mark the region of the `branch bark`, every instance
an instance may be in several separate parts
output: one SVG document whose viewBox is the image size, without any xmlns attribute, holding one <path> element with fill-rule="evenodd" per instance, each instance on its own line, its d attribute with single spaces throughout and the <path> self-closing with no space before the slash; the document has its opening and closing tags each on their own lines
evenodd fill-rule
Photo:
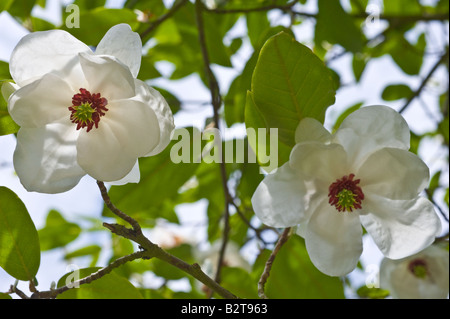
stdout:
<svg viewBox="0 0 450 319">
<path fill-rule="evenodd" d="M 249 13 L 254 12 L 269 11 L 274 9 L 278 9 L 284 11 L 292 10 L 291 9 L 298 1 L 295 0 L 285 5 L 270 5 L 258 7 L 241 9 L 205 9 L 209 12 L 221 14 L 234 13 Z M 315 14 L 311 15 L 315 17 Z"/>
<path fill-rule="evenodd" d="M 216 128 L 220 130 L 220 119 L 219 112 L 222 102 L 218 82 L 214 74 L 211 69 L 209 56 L 206 43 L 205 33 L 203 19 L 203 10 L 205 9 L 203 4 L 200 0 L 196 0 L 195 4 L 196 20 L 200 44 L 204 65 L 205 73 L 209 84 L 209 88 L 211 96 L 211 101 L 213 108 L 213 116 Z M 215 278 L 216 282 L 220 282 L 220 275 L 223 262 L 229 234 L 229 206 L 232 202 L 228 186 L 228 180 L 225 165 L 225 160 L 223 152 L 221 154 L 220 171 L 225 203 L 224 208 L 224 228 L 222 240 L 222 244 L 219 255 L 218 266 Z"/>
<path fill-rule="evenodd" d="M 202 271 L 200 266 L 196 263 L 191 265 L 178 258 L 175 256 L 168 253 L 145 237 L 138 222 L 118 209 L 112 204 L 103 182 L 97 182 L 101 192 L 104 201 L 108 208 L 112 210 L 117 216 L 126 221 L 134 228 L 130 229 L 122 225 L 116 224 L 103 223 L 103 226 L 110 230 L 113 233 L 136 242 L 140 247 L 142 249 L 140 257 L 144 259 L 157 258 L 168 263 L 189 274 L 204 284 L 224 298 L 229 299 L 237 299 L 236 296 L 221 286 Z"/>
<path fill-rule="evenodd" d="M 414 99 L 420 95 L 423 89 L 427 83 L 428 81 L 437 69 L 442 63 L 448 62 L 449 55 L 449 51 L 446 52 L 446 53 L 442 55 L 440 59 L 436 62 L 422 81 L 419 87 L 407 101 L 403 107 L 399 110 L 399 114 L 400 113 L 404 112 Z"/>
<path fill-rule="evenodd" d="M 100 190 L 103 200 L 108 208 L 117 216 L 127 222 L 132 226 L 134 231 L 138 233 L 142 233 L 141 228 L 139 224 L 136 220 L 124 213 L 116 207 L 115 206 L 111 201 L 106 188 L 103 182 L 101 181 L 97 181 L 97 184 Z"/>
<path fill-rule="evenodd" d="M 169 254 L 157 245 L 153 243 L 141 233 L 142 234 L 138 234 L 133 230 L 125 227 L 125 226 L 117 224 L 112 224 L 104 223 L 103 225 L 112 232 L 118 235 L 131 240 L 139 244 L 139 245 L 142 250 L 143 257 L 144 259 L 157 258 L 174 266 L 186 273 L 189 274 L 207 286 L 222 297 L 228 299 L 237 299 L 237 296 L 236 296 L 221 286 L 202 271 L 200 266 L 196 263 L 192 264 L 193 265 L 187 263 L 173 255 Z"/>
<path fill-rule="evenodd" d="M 141 33 L 140 34 L 141 39 L 143 39 L 159 26 L 162 23 L 166 20 L 173 16 L 175 13 L 177 11 L 184 5 L 189 1 L 187 0 L 180 0 L 179 2 L 174 4 L 172 8 L 165 14 L 163 15 L 158 19 L 151 23 L 149 27 Z"/>
<path fill-rule="evenodd" d="M 264 291 L 265 287 L 265 285 L 270 274 L 271 269 L 276 256 L 281 248 L 288 239 L 289 239 L 290 235 L 291 228 L 289 227 L 290 228 L 286 228 L 280 236 L 276 245 L 269 258 L 266 262 L 264 270 L 262 274 L 258 283 L 258 293 L 259 297 L 263 299 L 267 299 L 267 296 L 266 296 Z"/>
<path fill-rule="evenodd" d="M 108 274 L 114 269 L 128 262 L 141 258 L 145 258 L 145 251 L 139 251 L 134 253 L 117 259 L 109 265 L 86 277 L 72 283 L 70 286 L 66 285 L 56 289 L 52 289 L 48 291 L 37 291 L 31 295 L 30 299 L 54 299 L 60 294 L 64 292 L 84 284 L 88 284 L 95 280 L 99 279 Z"/>
</svg>

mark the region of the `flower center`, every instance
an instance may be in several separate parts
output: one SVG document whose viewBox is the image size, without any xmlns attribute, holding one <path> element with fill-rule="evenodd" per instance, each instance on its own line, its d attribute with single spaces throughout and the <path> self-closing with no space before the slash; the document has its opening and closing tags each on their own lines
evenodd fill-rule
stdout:
<svg viewBox="0 0 450 319">
<path fill-rule="evenodd" d="M 329 204 L 336 207 L 336 209 L 340 212 L 346 211 L 351 212 L 355 209 L 362 209 L 361 202 L 364 198 L 364 194 L 361 188 L 357 185 L 360 183 L 360 179 L 354 180 L 352 179 L 356 176 L 353 173 L 348 176 L 344 176 L 340 179 L 338 179 L 333 183 L 329 187 Z"/>
<path fill-rule="evenodd" d="M 427 270 L 427 265 L 425 261 L 421 259 L 415 259 L 409 263 L 408 268 L 413 275 L 418 278 L 423 279 L 427 276 L 428 271 Z"/>
<path fill-rule="evenodd" d="M 83 88 L 79 88 L 80 93 L 75 94 L 72 98 L 72 106 L 68 108 L 71 112 L 71 117 L 70 115 L 71 122 L 77 124 L 77 130 L 86 127 L 88 133 L 93 127 L 98 128 L 98 124 L 100 120 L 100 117 L 105 115 L 108 110 L 106 106 L 108 102 L 106 98 L 102 97 L 100 93 L 96 93 L 92 94 L 87 90 Z"/>
</svg>

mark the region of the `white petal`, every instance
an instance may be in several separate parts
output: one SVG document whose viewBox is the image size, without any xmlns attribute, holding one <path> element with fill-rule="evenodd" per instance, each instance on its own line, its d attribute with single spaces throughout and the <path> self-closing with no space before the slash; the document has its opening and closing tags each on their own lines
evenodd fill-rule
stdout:
<svg viewBox="0 0 450 319">
<path fill-rule="evenodd" d="M 2 83 L 1 90 L 4 99 L 8 102 L 9 98 L 12 94 L 13 93 L 21 87 L 16 84 L 11 82 L 6 81 Z"/>
<path fill-rule="evenodd" d="M 12 117 L 16 123 L 23 127 L 40 127 L 53 122 L 70 122 L 70 112 L 68 109 L 72 104 L 72 97 L 74 93 L 70 86 L 61 78 L 55 74 L 50 73 L 37 80 L 19 89 L 13 93 L 10 97 L 8 105 L 9 111 Z"/>
<path fill-rule="evenodd" d="M 366 192 L 362 205 L 364 213 L 360 215 L 361 222 L 367 231 L 385 256 L 391 259 L 399 259 L 413 254 L 429 246 L 439 234 L 441 230 L 441 224 L 432 204 L 428 199 L 421 197 L 417 197 L 410 200 L 394 200 L 381 197 L 377 195 Z"/>
<path fill-rule="evenodd" d="M 137 99 L 148 105 L 155 113 L 157 117 L 160 129 L 160 141 L 158 145 L 150 152 L 145 156 L 151 156 L 155 155 L 159 153 L 165 149 L 169 143 L 171 138 L 171 134 L 175 127 L 174 122 L 173 116 L 170 108 L 163 96 L 156 90 L 149 86 L 144 82 L 139 80 L 135 80 L 136 90 L 136 95 L 135 99 Z"/>
<path fill-rule="evenodd" d="M 92 93 L 99 93 L 109 101 L 131 98 L 135 95 L 135 88 L 134 79 L 129 70 L 126 66 L 113 57 L 107 56 L 102 56 L 80 53 L 80 63 L 88 85 L 86 89 Z"/>
<path fill-rule="evenodd" d="M 325 144 L 317 142 L 303 142 L 305 143 L 296 144 L 291 152 L 289 161 L 291 168 L 299 171 L 305 177 L 323 182 L 326 188 L 337 179 L 350 174 L 348 165 L 347 164 L 347 157 L 345 151 L 341 145 L 337 144 Z"/>
<path fill-rule="evenodd" d="M 113 185 L 124 185 L 130 183 L 138 183 L 140 180 L 140 175 L 139 164 L 137 160 L 136 163 L 132 169 L 129 174 L 128 174 L 123 178 L 117 181 L 109 182 L 108 183 L 108 184 Z"/>
<path fill-rule="evenodd" d="M 391 148 L 383 148 L 370 155 L 364 162 L 357 173 L 357 178 L 361 179 L 361 186 L 363 190 L 385 197 L 392 199 L 410 199 L 415 197 L 428 185 L 429 175 L 429 170 L 425 163 L 417 156 L 410 152 L 401 149 Z"/>
<path fill-rule="evenodd" d="M 359 163 L 369 154 L 381 148 L 388 147 L 409 150 L 410 133 L 408 125 L 402 116 L 394 110 L 386 106 L 382 106 L 378 105 L 365 107 L 358 110 L 349 115 L 342 123 L 334 137 L 334 141 L 343 145 L 348 154 L 349 158 L 352 163 Z"/>
<path fill-rule="evenodd" d="M 308 190 L 301 179 L 294 170 L 293 171 L 287 163 L 280 167 L 274 172 L 267 175 L 257 188 L 252 198 L 253 207 L 256 215 L 264 224 L 274 227 L 292 227 L 302 222 L 308 217 L 306 211 L 308 204 Z"/>
<path fill-rule="evenodd" d="M 78 134 L 73 127 L 60 124 L 51 124 L 41 128 L 21 128 L 17 135 L 17 144 L 14 156 L 14 166 L 22 184 L 29 191 L 33 191 L 45 193 L 58 193 L 66 191 L 74 187 L 86 173 L 78 166 L 76 159 L 76 141 Z"/>
<path fill-rule="evenodd" d="M 98 45 L 96 49 L 95 53 L 101 55 L 110 55 L 115 57 L 129 68 L 134 78 L 136 78 L 139 72 L 141 62 L 142 50 L 142 43 L 138 33 L 132 31 L 130 26 L 127 24 L 118 24 L 109 29 Z"/>
<path fill-rule="evenodd" d="M 79 77 L 81 74 L 79 64 L 78 53 L 83 52 L 92 52 L 88 46 L 75 38 L 67 32 L 60 30 L 49 30 L 51 31 L 34 32 L 27 35 L 21 39 L 13 51 L 10 60 L 10 72 L 15 82 L 20 86 L 24 86 L 39 77 L 51 72 L 58 73 L 68 77 Z"/>
<path fill-rule="evenodd" d="M 328 275 L 333 276 L 340 276 L 348 274 L 355 269 L 362 252 L 362 228 L 357 213 L 339 212 L 333 207 L 328 204 L 327 198 L 325 198 L 313 213 L 307 225 L 303 231 L 307 250 L 312 262 L 319 270 Z"/>
<path fill-rule="evenodd" d="M 145 155 L 159 143 L 159 126 L 154 112 L 146 105 L 138 101 L 130 100 L 118 100 L 107 105 L 109 109 L 106 113 L 100 120 L 98 128 L 94 128 L 90 132 L 82 131 L 79 138 L 77 146 L 78 156 L 78 163 L 87 173 L 96 179 L 107 182 L 120 180 L 129 174 L 136 162 L 137 158 Z"/>
<path fill-rule="evenodd" d="M 303 118 L 300 122 L 296 129 L 295 134 L 295 141 L 297 144 L 303 142 L 311 141 L 315 141 L 325 143 L 329 142 L 332 136 L 323 126 L 320 122 L 312 118 Z"/>
<path fill-rule="evenodd" d="M 398 260 L 392 260 L 385 257 L 380 266 L 380 284 L 381 288 L 389 290 L 393 298 L 408 299 L 442 299 L 447 298 L 449 290 L 449 255 L 447 250 L 432 245 L 417 254 Z M 410 263 L 416 260 L 420 260 L 426 263 L 427 275 L 423 278 L 419 278 L 414 275 L 409 268 Z"/>
</svg>

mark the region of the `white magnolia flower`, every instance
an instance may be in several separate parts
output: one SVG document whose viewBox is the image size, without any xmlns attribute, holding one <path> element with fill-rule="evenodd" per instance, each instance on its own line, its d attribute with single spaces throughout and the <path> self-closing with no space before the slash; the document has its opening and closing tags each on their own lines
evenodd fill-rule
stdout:
<svg viewBox="0 0 450 319">
<path fill-rule="evenodd" d="M 347 274 L 355 268 L 362 252 L 362 224 L 384 254 L 391 259 L 398 259 L 416 253 L 431 244 L 440 230 L 440 221 L 430 201 L 418 195 L 428 183 L 429 171 L 421 159 L 408 151 L 410 134 L 407 124 L 397 112 L 385 106 L 372 106 L 363 108 L 351 114 L 344 120 L 336 133 L 332 135 L 316 120 L 309 118 L 302 119 L 295 133 L 296 144 L 291 153 L 289 162 L 278 168 L 275 173 L 267 175 L 255 191 L 252 200 L 255 213 L 265 224 L 275 227 L 290 227 L 298 225 L 297 233 L 303 237 L 311 259 L 317 268 L 328 275 L 338 276 Z"/>
<path fill-rule="evenodd" d="M 215 241 L 211 247 L 205 250 L 195 250 L 194 253 L 202 268 L 208 276 L 214 277 L 216 273 L 218 268 L 218 264 L 220 253 L 222 247 L 222 243 L 219 239 L 219 241 Z M 249 272 L 251 271 L 251 267 L 247 260 L 244 258 L 240 252 L 240 248 L 235 242 L 229 241 L 226 246 L 223 262 L 223 266 L 232 267 L 242 268 Z"/>
<path fill-rule="evenodd" d="M 380 286 L 384 289 L 389 290 L 393 298 L 408 299 L 440 299 L 447 298 L 449 291 L 449 254 L 448 250 L 432 245 L 415 255 L 398 260 L 392 260 L 384 258 L 380 267 Z"/>
<path fill-rule="evenodd" d="M 161 94 L 136 78 L 140 68 L 142 44 L 138 34 L 132 31 L 128 24 L 120 24 L 111 28 L 99 43 L 94 53 L 89 47 L 64 31 L 58 30 L 31 33 L 22 38 L 12 53 L 10 64 L 10 72 L 15 82 L 13 86 L 16 91 L 9 97 L 8 108 L 12 118 L 21 127 L 17 135 L 17 145 L 14 155 L 14 165 L 21 182 L 27 190 L 49 193 L 63 192 L 73 188 L 86 173 L 98 180 L 109 182 L 119 181 L 123 183 L 140 181 L 137 158 L 157 154 L 167 146 L 170 140 L 170 134 L 174 127 L 171 110 Z"/>
</svg>

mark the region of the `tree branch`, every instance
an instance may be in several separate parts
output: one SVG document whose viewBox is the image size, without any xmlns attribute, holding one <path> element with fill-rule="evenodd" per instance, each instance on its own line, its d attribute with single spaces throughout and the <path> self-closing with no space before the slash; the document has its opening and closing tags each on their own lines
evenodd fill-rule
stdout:
<svg viewBox="0 0 450 319">
<path fill-rule="evenodd" d="M 402 23 L 422 21 L 444 21 L 449 20 L 449 12 L 443 13 L 429 14 L 425 13 L 421 15 L 396 15 L 380 14 L 377 18 L 381 20 L 385 20 L 389 22 L 402 22 Z M 365 19 L 371 16 L 370 14 L 363 12 L 361 13 L 350 13 L 351 17 Z"/>
<path fill-rule="evenodd" d="M 111 232 L 123 237 L 131 240 L 137 243 L 143 251 L 139 252 L 140 258 L 149 259 L 154 257 L 164 261 L 193 276 L 207 286 L 224 298 L 231 299 L 236 299 L 236 296 L 221 286 L 203 272 L 198 264 L 191 265 L 165 251 L 157 245 L 151 242 L 148 238 L 143 235 L 141 228 L 138 222 L 115 207 L 111 202 L 103 182 L 97 182 L 106 205 L 110 209 L 119 217 L 128 222 L 133 228 L 130 229 L 122 225 L 116 224 L 103 223 L 104 227 L 108 228 Z"/>
<path fill-rule="evenodd" d="M 279 9 L 283 11 L 287 11 L 291 9 L 298 1 L 295 0 L 285 5 L 270 5 L 258 7 L 251 8 L 233 9 L 211 9 L 205 8 L 205 10 L 209 12 L 221 14 L 234 13 L 249 13 L 254 12 L 269 11 L 275 9 Z"/>
<path fill-rule="evenodd" d="M 419 87 L 407 101 L 403 107 L 399 110 L 399 114 L 400 113 L 404 112 L 414 99 L 419 96 L 428 81 L 437 69 L 441 64 L 447 62 L 448 64 L 449 51 L 446 52 L 446 53 L 441 56 L 441 57 L 435 64 L 431 69 L 426 76 L 422 81 Z"/>
<path fill-rule="evenodd" d="M 275 247 L 265 265 L 264 271 L 263 272 L 258 283 L 258 293 L 259 297 L 263 299 L 267 299 L 267 297 L 264 292 L 264 288 L 267 280 L 270 274 L 271 268 L 276 256 L 281 248 L 288 239 L 290 235 L 290 232 L 291 228 L 289 227 L 290 228 L 286 228 L 280 236 L 278 241 Z"/>
<path fill-rule="evenodd" d="M 108 274 L 114 269 L 128 262 L 141 258 L 145 256 L 145 251 L 140 251 L 117 259 L 109 265 L 86 277 L 76 281 L 71 284 L 70 286 L 66 285 L 56 289 L 52 289 L 47 291 L 37 291 L 31 295 L 31 299 L 52 299 L 57 297 L 57 295 L 81 285 L 90 283 L 95 280 L 99 279 Z"/>
<path fill-rule="evenodd" d="M 140 34 L 141 39 L 143 39 L 154 30 L 162 23 L 166 20 L 173 16 L 175 12 L 188 2 L 188 0 L 180 0 L 179 2 L 174 4 L 172 8 L 165 14 L 150 24 L 150 26 Z"/>
<path fill-rule="evenodd" d="M 202 271 L 200 266 L 196 263 L 192 264 L 193 265 L 187 263 L 173 255 L 169 254 L 157 245 L 152 242 L 142 234 L 137 234 L 134 230 L 126 228 L 125 226 L 117 224 L 112 224 L 104 223 L 103 225 L 112 232 L 118 235 L 131 240 L 139 244 L 145 259 L 153 258 L 157 258 L 168 263 L 184 272 L 189 274 L 204 284 L 224 298 L 229 299 L 237 299 L 236 296 L 221 286 Z"/>
<path fill-rule="evenodd" d="M 222 102 L 218 82 L 214 74 L 211 69 L 209 56 L 207 48 L 202 13 L 203 15 L 204 5 L 200 0 L 195 1 L 196 20 L 198 31 L 201 50 L 204 63 L 204 67 L 209 86 L 211 97 L 211 101 L 213 108 L 213 116 L 216 128 L 220 130 L 219 122 L 220 122 L 219 112 Z M 224 227 L 222 243 L 219 256 L 217 272 L 215 278 L 217 282 L 220 282 L 220 275 L 225 253 L 229 232 L 229 207 L 231 198 L 228 186 L 228 182 L 225 164 L 225 160 L 223 152 L 221 154 L 220 171 L 225 203 L 224 212 Z"/>
<path fill-rule="evenodd" d="M 108 208 L 116 215 L 120 218 L 127 222 L 132 226 L 134 231 L 138 233 L 143 233 L 139 224 L 136 220 L 124 213 L 116 207 L 115 206 L 111 201 L 106 188 L 103 182 L 97 180 L 97 184 L 100 190 L 103 200 Z"/>
</svg>

